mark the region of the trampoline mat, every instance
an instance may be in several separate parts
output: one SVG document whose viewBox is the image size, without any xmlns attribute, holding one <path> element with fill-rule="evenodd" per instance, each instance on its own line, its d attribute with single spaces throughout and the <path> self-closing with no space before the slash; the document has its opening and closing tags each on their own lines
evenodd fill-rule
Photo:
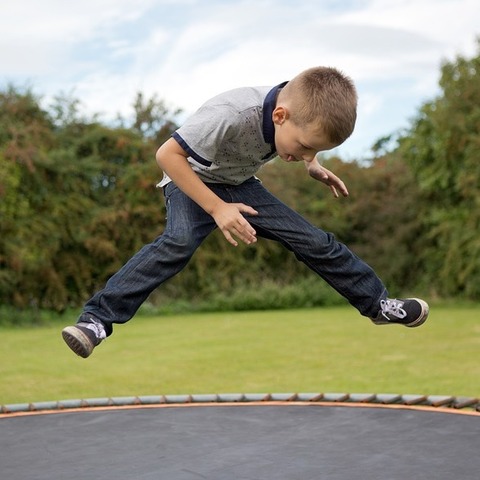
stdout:
<svg viewBox="0 0 480 480">
<path fill-rule="evenodd" d="M 77 479 L 82 480 L 200 480 L 302 480 L 403 479 L 430 480 L 479 478 L 480 464 L 479 445 L 480 417 L 434 410 L 370 407 L 303 405 L 240 405 L 89 409 L 57 413 L 5 417 L 0 419 L 0 471 L 4 479 L 27 480 Z"/>
</svg>

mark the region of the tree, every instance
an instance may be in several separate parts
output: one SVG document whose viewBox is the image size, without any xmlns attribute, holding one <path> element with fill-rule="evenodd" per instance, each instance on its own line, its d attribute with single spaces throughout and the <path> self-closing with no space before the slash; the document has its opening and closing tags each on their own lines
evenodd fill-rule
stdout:
<svg viewBox="0 0 480 480">
<path fill-rule="evenodd" d="M 0 94 L 0 302 L 7 304 L 53 308 L 57 310 L 81 303 L 146 240 L 152 237 L 152 230 L 158 230 L 165 219 L 162 205 L 154 191 L 160 174 L 154 160 L 155 142 L 133 128 L 114 128 L 102 125 L 95 118 L 89 119 L 78 117 L 77 101 L 62 97 L 48 110 L 40 108 L 40 100 L 29 91 L 23 92 L 10 86 L 7 91 Z M 161 136 L 165 137 L 175 124 L 164 109 L 165 119 L 154 120 L 155 125 L 161 125 Z"/>
<path fill-rule="evenodd" d="M 142 93 L 138 92 L 133 104 L 134 114 L 134 118 L 132 126 L 133 130 L 139 133 L 145 138 L 154 140 L 158 146 L 163 143 L 176 127 L 173 118 L 180 114 L 182 110 L 178 109 L 170 112 L 164 101 L 159 99 L 154 94 L 150 99 L 145 99 Z"/>
<path fill-rule="evenodd" d="M 413 171 L 421 193 L 421 199 L 417 211 L 425 225 L 418 240 L 420 260 L 425 272 L 425 283 L 434 286 L 435 292 L 444 295 L 460 295 L 477 300 L 480 295 L 480 96 L 480 40 L 478 41 L 478 55 L 470 59 L 459 56 L 452 62 L 445 62 L 442 67 L 440 83 L 441 93 L 438 97 L 423 105 L 411 128 L 400 141 L 399 153 L 407 160 Z"/>
</svg>

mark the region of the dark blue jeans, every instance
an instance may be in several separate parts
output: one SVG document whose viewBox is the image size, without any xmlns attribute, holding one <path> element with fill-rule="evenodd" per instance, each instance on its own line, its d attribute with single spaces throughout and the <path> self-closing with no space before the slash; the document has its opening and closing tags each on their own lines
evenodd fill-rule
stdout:
<svg viewBox="0 0 480 480">
<path fill-rule="evenodd" d="M 207 184 L 225 202 L 246 204 L 258 211 L 258 215 L 247 217 L 259 236 L 279 242 L 294 253 L 296 257 L 325 280 L 332 287 L 343 296 L 364 316 L 375 317 L 380 309 L 379 301 L 387 296 L 385 286 L 372 269 L 345 246 L 335 240 L 334 236 L 316 227 L 275 197 L 254 177 L 239 185 Z M 216 227 L 214 219 L 171 182 L 164 187 L 167 212 L 167 223 L 164 233 L 137 253 L 115 274 L 108 281 L 104 289 L 95 294 L 85 305 L 84 312 L 92 315 L 105 324 L 108 336 L 112 333 L 113 323 L 124 323 L 131 319 L 152 291 L 184 268 L 200 244 Z"/>
</svg>

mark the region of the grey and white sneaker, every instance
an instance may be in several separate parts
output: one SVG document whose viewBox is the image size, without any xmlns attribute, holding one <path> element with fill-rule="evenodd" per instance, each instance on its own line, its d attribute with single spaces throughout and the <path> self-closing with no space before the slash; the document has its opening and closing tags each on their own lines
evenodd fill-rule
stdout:
<svg viewBox="0 0 480 480">
<path fill-rule="evenodd" d="M 376 318 L 371 318 L 372 322 L 377 325 L 394 324 L 400 324 L 410 328 L 422 325 L 427 319 L 429 312 L 429 306 L 425 301 L 416 298 L 398 299 L 387 299 L 380 301 L 381 310 L 379 312 Z"/>
<path fill-rule="evenodd" d="M 106 332 L 102 323 L 90 317 L 88 320 L 83 320 L 77 323 L 76 325 L 67 327 L 62 330 L 62 337 L 70 349 L 76 354 L 83 358 L 90 356 L 94 348 L 100 344 L 106 337 Z"/>
</svg>

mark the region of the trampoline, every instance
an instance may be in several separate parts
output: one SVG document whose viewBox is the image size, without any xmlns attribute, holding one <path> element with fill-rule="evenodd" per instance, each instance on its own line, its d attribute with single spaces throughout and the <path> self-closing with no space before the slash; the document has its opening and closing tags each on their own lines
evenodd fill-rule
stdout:
<svg viewBox="0 0 480 480">
<path fill-rule="evenodd" d="M 2 478 L 25 480 L 75 479 L 84 480 L 200 480 L 347 480 L 358 479 L 381 480 L 413 478 L 417 480 L 470 479 L 479 478 L 480 403 L 477 399 L 365 394 L 237 394 L 220 395 L 129 397 L 1 406 L 0 423 L 0 470 Z"/>
</svg>

